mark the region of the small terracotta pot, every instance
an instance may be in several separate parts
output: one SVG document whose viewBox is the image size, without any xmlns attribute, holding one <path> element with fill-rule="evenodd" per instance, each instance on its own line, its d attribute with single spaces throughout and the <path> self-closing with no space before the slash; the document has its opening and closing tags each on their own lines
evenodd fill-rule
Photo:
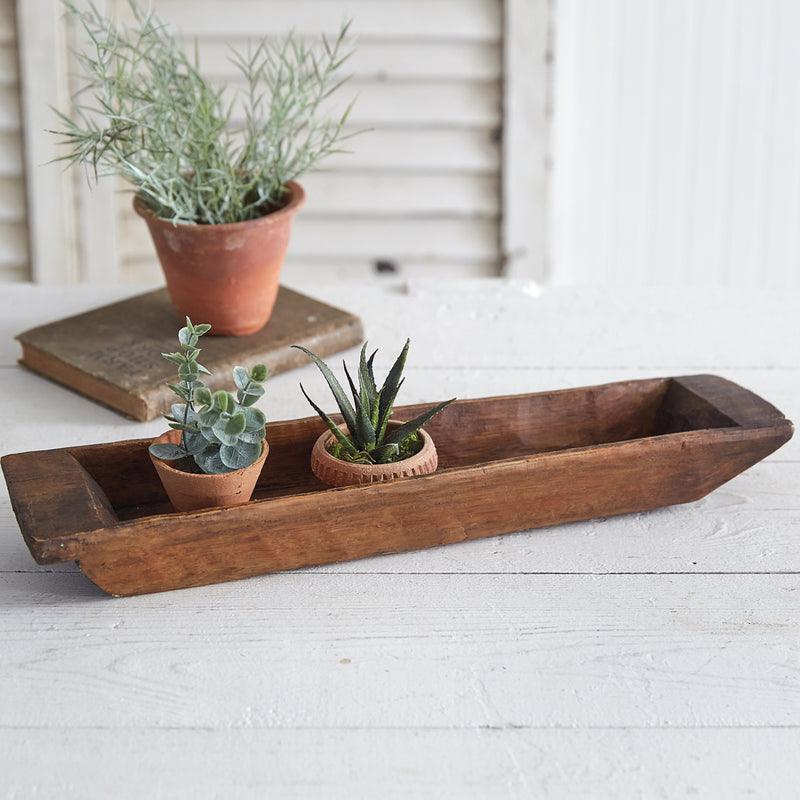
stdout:
<svg viewBox="0 0 800 800">
<path fill-rule="evenodd" d="M 210 323 L 212 335 L 246 335 L 260 330 L 270 318 L 277 296 L 281 270 L 288 246 L 294 217 L 305 201 L 305 192 L 299 184 L 290 182 L 288 203 L 281 209 L 251 221 L 216 225 L 175 224 L 154 216 L 140 197 L 134 198 L 133 209 L 146 221 L 165 276 L 169 296 L 181 320 L 188 315 L 194 323 Z"/>
<path fill-rule="evenodd" d="M 438 466 L 438 457 L 433 440 L 427 432 L 421 429 L 419 432 L 423 440 L 423 447 L 414 455 L 406 459 L 386 464 L 360 464 L 344 461 L 333 456 L 327 449 L 335 437 L 328 429 L 317 439 L 312 450 L 311 459 L 311 468 L 316 477 L 329 486 L 336 487 L 386 482 L 397 478 L 434 473 Z M 395 426 L 403 423 L 393 421 L 390 425 Z M 342 430 L 347 431 L 347 427 L 342 425 Z"/>
<path fill-rule="evenodd" d="M 250 466 L 233 472 L 218 474 L 197 474 L 184 472 L 171 466 L 169 462 L 157 458 L 150 454 L 151 459 L 173 506 L 176 511 L 188 511 L 206 508 L 238 505 L 248 502 L 251 497 L 269 450 L 268 442 L 263 439 L 261 457 Z M 180 431 L 170 430 L 155 439 L 154 443 L 180 443 Z"/>
</svg>

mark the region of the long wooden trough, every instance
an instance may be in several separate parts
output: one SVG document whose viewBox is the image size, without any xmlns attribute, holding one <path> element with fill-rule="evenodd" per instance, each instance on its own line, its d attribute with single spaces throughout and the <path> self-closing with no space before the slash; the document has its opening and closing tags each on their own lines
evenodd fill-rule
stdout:
<svg viewBox="0 0 800 800">
<path fill-rule="evenodd" d="M 440 545 L 567 522 L 652 509 L 697 500 L 773 452 L 792 437 L 793 425 L 775 407 L 751 392 L 718 376 L 701 375 L 629 381 L 569 390 L 457 401 L 425 427 L 436 440 L 440 467 L 435 474 L 369 486 L 328 489 L 315 478 L 309 466 L 310 451 L 323 426 L 317 417 L 267 424 L 270 452 L 252 501 L 242 506 L 174 513 L 147 455 L 148 439 L 6 455 L 2 467 L 21 532 L 35 560 L 41 564 L 75 561 L 90 580 L 111 594 L 123 596 L 189 587 L 307 566 Z M 396 408 L 397 420 L 418 413 L 428 405 Z"/>
</svg>

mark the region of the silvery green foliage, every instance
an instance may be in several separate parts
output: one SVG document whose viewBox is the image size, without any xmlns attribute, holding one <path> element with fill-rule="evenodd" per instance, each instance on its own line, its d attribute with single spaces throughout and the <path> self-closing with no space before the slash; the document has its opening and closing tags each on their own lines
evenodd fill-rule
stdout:
<svg viewBox="0 0 800 800">
<path fill-rule="evenodd" d="M 64 4 L 90 42 L 78 56 L 84 88 L 74 97 L 68 114 L 56 111 L 62 129 L 53 131 L 66 151 L 59 159 L 71 164 L 84 164 L 91 176 L 116 175 L 128 180 L 155 216 L 178 223 L 219 224 L 255 219 L 285 204 L 286 185 L 332 154 L 343 152 L 342 144 L 357 132 L 344 130 L 352 102 L 341 115 L 331 116 L 328 98 L 343 82 L 338 72 L 351 53 L 346 44 L 349 23 L 344 23 L 334 41 L 323 36 L 315 49 L 291 34 L 280 40 L 264 39 L 243 54 L 231 48 L 230 58 L 245 82 L 240 89 L 213 84 L 200 70 L 197 53 L 188 53 L 152 11 L 128 0 L 135 21 L 129 26 L 116 24 L 92 6 L 85 12 L 66 0 Z M 233 117 L 234 108 L 241 108 L 244 118 L 240 123 Z"/>
<path fill-rule="evenodd" d="M 252 406 L 265 392 L 261 385 L 266 379 L 268 371 L 266 365 L 260 364 L 249 370 L 241 366 L 234 367 L 233 376 L 237 391 L 236 399 L 226 391 L 211 392 L 199 379 L 200 374 L 210 374 L 208 370 L 196 361 L 201 349 L 197 348 L 199 338 L 211 328 L 208 324 L 193 325 L 187 316 L 186 326 L 179 331 L 178 338 L 183 352 L 163 353 L 163 357 L 177 365 L 179 381 L 176 385 L 168 384 L 182 402 L 172 404 L 170 415 L 164 415 L 172 428 L 182 432 L 180 444 L 162 443 L 152 444 L 149 449 L 154 456 L 163 460 L 191 459 L 203 474 L 216 474 L 234 471 L 252 465 L 261 455 L 262 441 L 265 437 L 265 414 Z"/>
<path fill-rule="evenodd" d="M 348 430 L 346 435 L 307 394 L 301 383 L 301 390 L 308 401 L 333 434 L 336 441 L 331 451 L 339 459 L 359 463 L 387 463 L 401 460 L 413 454 L 418 430 L 456 398 L 444 401 L 415 418 L 387 431 L 395 400 L 403 381 L 401 377 L 410 344 L 409 339 L 388 374 L 382 386 L 379 390 L 374 379 L 373 364 L 377 351 L 366 357 L 366 342 L 361 349 L 357 388 L 345 364 L 344 369 L 353 399 L 352 403 L 328 366 L 312 352 L 299 345 L 293 345 L 307 354 L 319 368 L 333 394 Z"/>
</svg>

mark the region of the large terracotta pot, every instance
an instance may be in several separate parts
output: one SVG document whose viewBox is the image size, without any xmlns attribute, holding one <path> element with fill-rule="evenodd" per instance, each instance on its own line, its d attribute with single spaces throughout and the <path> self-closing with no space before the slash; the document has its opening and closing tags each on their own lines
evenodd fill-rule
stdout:
<svg viewBox="0 0 800 800">
<path fill-rule="evenodd" d="M 404 460 L 383 464 L 360 464 L 347 462 L 334 457 L 327 449 L 335 437 L 327 429 L 315 442 L 311 456 L 311 468 L 316 477 L 324 483 L 333 487 L 379 483 L 402 477 L 434 473 L 438 466 L 438 457 L 433 440 L 425 430 L 419 431 L 423 439 L 423 447 L 414 455 Z M 399 425 L 401 422 L 393 422 L 389 425 Z M 347 426 L 342 426 L 343 431 L 347 431 Z"/>
<path fill-rule="evenodd" d="M 222 507 L 243 504 L 250 500 L 269 450 L 268 442 L 263 439 L 261 457 L 250 466 L 233 472 L 218 474 L 195 474 L 182 471 L 170 466 L 170 462 L 159 459 L 150 454 L 151 458 L 169 498 L 176 511 L 188 511 L 214 507 Z M 170 442 L 176 444 L 180 441 L 180 431 L 170 430 L 155 439 L 154 443 Z"/>
<path fill-rule="evenodd" d="M 281 270 L 289 242 L 292 224 L 296 213 L 305 201 L 305 192 L 299 184 L 292 182 L 289 186 L 289 200 L 283 208 L 251 221 L 217 225 L 174 224 L 170 221 L 154 217 L 140 197 L 134 198 L 134 210 L 146 221 L 162 267 L 171 301 L 181 319 L 188 316 L 196 323 L 211 323 L 211 335 L 246 335 L 260 330 L 269 319 L 277 297 Z"/>
</svg>

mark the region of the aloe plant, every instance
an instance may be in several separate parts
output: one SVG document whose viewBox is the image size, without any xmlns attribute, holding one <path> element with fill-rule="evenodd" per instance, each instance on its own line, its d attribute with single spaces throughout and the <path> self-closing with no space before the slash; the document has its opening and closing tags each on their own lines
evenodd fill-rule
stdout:
<svg viewBox="0 0 800 800">
<path fill-rule="evenodd" d="M 164 415 L 171 428 L 182 432 L 180 444 L 154 443 L 148 449 L 157 458 L 168 461 L 183 460 L 179 467 L 191 472 L 210 474 L 225 473 L 251 466 L 262 453 L 262 441 L 265 437 L 266 416 L 252 405 L 265 393 L 261 385 L 266 379 L 269 370 L 262 364 L 255 365 L 251 370 L 241 366 L 234 366 L 233 377 L 237 390 L 236 398 L 224 389 L 213 393 L 198 379 L 201 374 L 210 375 L 210 371 L 197 362 L 200 350 L 197 346 L 200 337 L 212 327 L 207 324 L 193 325 L 188 316 L 185 325 L 178 333 L 181 352 L 161 353 L 164 358 L 177 365 L 179 381 L 176 385 L 168 384 L 182 402 L 171 405 L 171 414 Z"/>
<path fill-rule="evenodd" d="M 421 448 L 418 430 L 456 398 L 444 401 L 413 419 L 393 428 L 388 425 L 399 389 L 404 381 L 401 377 L 410 344 L 409 339 L 390 370 L 381 388 L 377 388 L 372 368 L 377 350 L 367 359 L 365 343 L 361 350 L 358 373 L 358 387 L 354 382 L 345 363 L 344 369 L 352 396 L 352 403 L 328 366 L 317 356 L 301 345 L 293 345 L 307 354 L 321 371 L 334 397 L 348 430 L 346 435 L 333 421 L 309 396 L 301 384 L 300 389 L 312 407 L 325 423 L 335 438 L 329 450 L 336 458 L 357 463 L 378 464 L 399 461 L 412 455 Z"/>
</svg>

